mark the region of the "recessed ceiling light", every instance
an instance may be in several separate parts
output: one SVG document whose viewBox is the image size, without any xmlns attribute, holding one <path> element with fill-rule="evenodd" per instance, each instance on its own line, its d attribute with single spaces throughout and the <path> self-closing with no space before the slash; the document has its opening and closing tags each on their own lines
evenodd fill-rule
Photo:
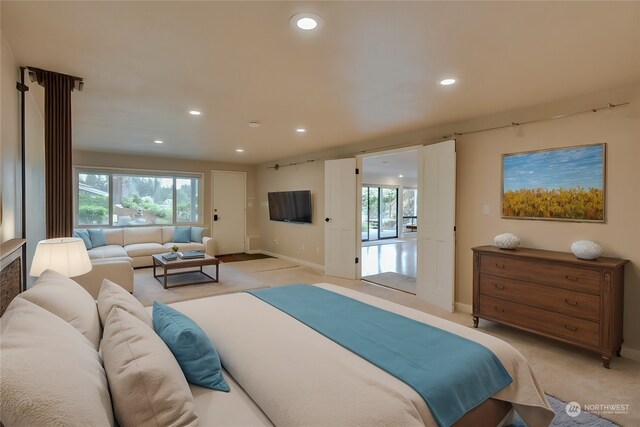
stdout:
<svg viewBox="0 0 640 427">
<path fill-rule="evenodd" d="M 249 122 L 249 127 L 254 128 L 258 128 L 260 126 L 260 122 L 256 121 L 253 121 Z"/>
<path fill-rule="evenodd" d="M 298 128 L 297 127 L 296 132 L 301 133 L 305 133 L 306 131 L 306 129 L 304 128 Z"/>
<path fill-rule="evenodd" d="M 293 16 L 290 20 L 291 25 L 295 28 L 300 29 L 306 31 L 310 31 L 316 29 L 322 25 L 323 21 L 321 17 L 315 14 L 311 13 L 300 13 Z"/>
<path fill-rule="evenodd" d="M 202 114 L 200 111 L 196 110 L 191 110 L 190 109 L 189 114 L 196 116 L 198 116 Z"/>
<path fill-rule="evenodd" d="M 154 143 L 158 144 L 162 144 L 164 142 L 161 140 L 154 140 Z"/>
<path fill-rule="evenodd" d="M 452 78 L 447 78 L 440 81 L 440 84 L 444 86 L 453 85 L 455 82 L 456 84 L 456 79 Z"/>
<path fill-rule="evenodd" d="M 244 152 L 244 149 L 241 149 L 239 148 L 235 150 L 236 152 L 240 153 Z"/>
<path fill-rule="evenodd" d="M 403 178 L 403 175 L 398 175 L 399 178 Z"/>
</svg>

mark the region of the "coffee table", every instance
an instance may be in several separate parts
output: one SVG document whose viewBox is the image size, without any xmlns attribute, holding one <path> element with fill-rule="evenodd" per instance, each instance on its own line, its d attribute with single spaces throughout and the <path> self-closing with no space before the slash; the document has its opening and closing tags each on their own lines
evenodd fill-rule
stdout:
<svg viewBox="0 0 640 427">
<path fill-rule="evenodd" d="M 205 276 L 204 280 L 179 284 L 170 287 L 218 282 L 219 277 L 219 268 L 220 260 L 214 257 L 205 254 L 203 258 L 183 259 L 179 257 L 175 260 L 165 260 L 160 253 L 152 256 L 153 262 L 153 275 L 167 290 L 168 286 L 167 280 L 169 276 L 194 273 L 195 272 Z M 215 278 L 209 275 L 203 271 L 203 266 L 215 265 L 216 269 L 216 274 Z M 169 273 L 170 270 L 193 268 L 194 267 L 199 269 Z M 156 268 L 160 266 L 163 270 L 163 274 L 156 274 Z M 160 279 L 162 276 L 163 280 Z"/>
</svg>

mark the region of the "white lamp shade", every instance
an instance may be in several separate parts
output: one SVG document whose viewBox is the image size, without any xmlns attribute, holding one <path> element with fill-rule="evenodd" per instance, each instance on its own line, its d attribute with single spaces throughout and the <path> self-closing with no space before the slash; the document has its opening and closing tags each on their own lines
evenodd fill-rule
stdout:
<svg viewBox="0 0 640 427">
<path fill-rule="evenodd" d="M 37 277 L 41 275 L 45 270 L 50 269 L 55 271 L 68 277 L 72 277 L 84 274 L 90 271 L 92 267 L 86 248 L 81 238 L 58 238 L 40 241 L 37 246 L 30 270 L 30 275 Z"/>
</svg>

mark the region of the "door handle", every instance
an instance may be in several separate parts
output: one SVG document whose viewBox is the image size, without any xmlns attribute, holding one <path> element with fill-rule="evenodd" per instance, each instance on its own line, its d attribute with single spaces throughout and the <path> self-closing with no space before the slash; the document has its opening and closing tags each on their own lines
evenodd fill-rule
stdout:
<svg viewBox="0 0 640 427">
<path fill-rule="evenodd" d="M 579 305 L 578 304 L 577 300 L 576 302 L 571 302 L 567 299 L 565 297 L 565 303 L 569 305 L 575 306 Z"/>
<path fill-rule="evenodd" d="M 331 222 L 332 220 L 332 219 L 327 217 L 326 219 L 325 217 L 325 222 Z"/>
<path fill-rule="evenodd" d="M 217 214 L 214 214 L 213 216 L 213 220 L 216 221 L 218 221 L 219 217 Z"/>
<path fill-rule="evenodd" d="M 580 277 L 576 276 L 565 275 L 565 277 L 567 280 L 574 281 L 578 281 Z"/>
</svg>

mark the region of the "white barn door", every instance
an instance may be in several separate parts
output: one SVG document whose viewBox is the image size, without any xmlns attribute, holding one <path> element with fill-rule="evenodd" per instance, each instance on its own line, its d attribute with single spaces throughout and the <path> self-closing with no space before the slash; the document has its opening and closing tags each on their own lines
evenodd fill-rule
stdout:
<svg viewBox="0 0 640 427">
<path fill-rule="evenodd" d="M 456 163 L 455 140 L 425 146 L 420 149 L 420 155 L 418 195 L 419 209 L 418 213 L 417 296 L 426 301 L 450 312 L 454 311 L 455 263 L 455 225 L 456 203 Z"/>
<path fill-rule="evenodd" d="M 325 215 L 322 219 L 325 223 L 325 274 L 350 279 L 356 279 L 356 257 L 358 257 L 356 250 L 356 204 L 357 200 L 356 175 L 356 158 L 332 160 L 325 161 Z"/>
</svg>

